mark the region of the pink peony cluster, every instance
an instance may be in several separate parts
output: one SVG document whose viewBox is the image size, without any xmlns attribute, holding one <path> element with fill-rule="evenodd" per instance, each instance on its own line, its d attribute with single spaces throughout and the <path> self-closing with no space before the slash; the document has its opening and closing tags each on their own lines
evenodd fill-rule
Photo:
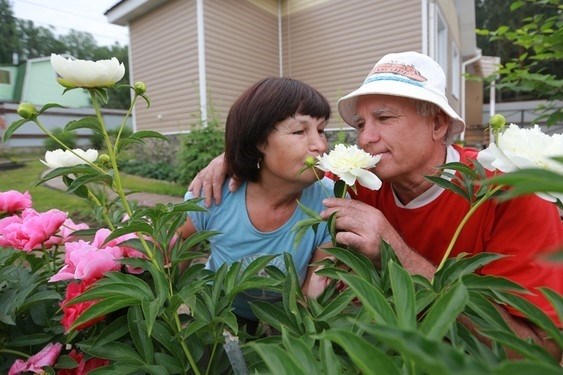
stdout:
<svg viewBox="0 0 563 375">
<path fill-rule="evenodd" d="M 27 208 L 30 208 L 32 204 L 31 196 L 28 192 L 22 193 L 15 190 L 11 190 L 4 192 L 0 192 L 0 214 L 10 214 L 22 211 Z"/>
<path fill-rule="evenodd" d="M 31 208 L 27 208 L 19 215 L 13 215 L 0 219 L 0 246 L 7 247 L 11 247 L 28 252 L 33 250 L 40 249 L 51 237 L 56 235 L 67 218 L 67 213 L 54 209 L 40 213 Z"/>
</svg>

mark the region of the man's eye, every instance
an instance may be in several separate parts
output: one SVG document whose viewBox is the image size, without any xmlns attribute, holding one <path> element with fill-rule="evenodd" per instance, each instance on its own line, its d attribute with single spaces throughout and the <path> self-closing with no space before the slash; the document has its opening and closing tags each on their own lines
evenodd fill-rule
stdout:
<svg viewBox="0 0 563 375">
<path fill-rule="evenodd" d="M 303 134 L 304 134 L 304 131 L 303 130 L 300 130 L 292 132 L 292 134 L 298 135 Z"/>
</svg>

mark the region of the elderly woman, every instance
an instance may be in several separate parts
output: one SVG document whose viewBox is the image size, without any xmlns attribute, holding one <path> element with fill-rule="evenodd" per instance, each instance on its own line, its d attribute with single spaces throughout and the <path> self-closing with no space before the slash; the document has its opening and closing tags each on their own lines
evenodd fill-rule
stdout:
<svg viewBox="0 0 563 375">
<path fill-rule="evenodd" d="M 332 195 L 333 183 L 327 179 L 319 180 L 312 169 L 303 170 L 305 160 L 309 157 L 315 157 L 327 151 L 328 145 L 324 130 L 331 113 L 328 101 L 319 92 L 302 82 L 288 78 L 266 78 L 253 85 L 241 94 L 232 106 L 227 117 L 225 133 L 225 160 L 229 176 L 235 176 L 243 183 L 235 193 L 228 190 L 228 180 L 222 186 L 222 204 L 210 206 L 207 212 L 189 212 L 187 221 L 181 230 L 184 238 L 200 230 L 216 230 L 222 232 L 210 238 L 211 252 L 206 268 L 217 270 L 221 265 L 241 261 L 244 267 L 259 256 L 280 254 L 269 263 L 285 272 L 283 253 L 291 254 L 301 282 L 305 281 L 308 264 L 314 259 L 320 258 L 322 253 L 316 249 L 330 244 L 330 236 L 324 222 L 314 231 L 308 230 L 297 245 L 294 241 L 296 233 L 292 229 L 295 224 L 308 217 L 298 206 L 297 201 L 317 212 L 322 210 L 322 199 Z M 257 321 L 248 304 L 254 300 L 278 300 L 281 296 L 265 291 L 240 294 L 234 302 L 235 314 L 242 320 Z M 186 198 L 193 197 L 189 191 Z M 322 176 L 322 172 L 317 170 L 317 175 Z"/>
</svg>

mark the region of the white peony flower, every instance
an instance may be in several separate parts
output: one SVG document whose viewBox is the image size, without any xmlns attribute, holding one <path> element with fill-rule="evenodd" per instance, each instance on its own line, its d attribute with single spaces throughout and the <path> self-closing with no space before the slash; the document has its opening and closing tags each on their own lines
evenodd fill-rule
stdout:
<svg viewBox="0 0 563 375">
<path fill-rule="evenodd" d="M 376 190 L 380 188 L 382 183 L 380 179 L 374 174 L 368 170 L 374 167 L 379 162 L 381 155 L 373 156 L 355 146 L 346 146 L 342 144 L 337 144 L 329 154 L 325 154 L 321 156 L 317 156 L 317 168 L 326 172 L 331 172 L 337 176 L 349 186 L 354 186 L 357 179 L 359 184 L 372 190 Z"/>
<path fill-rule="evenodd" d="M 66 150 L 59 149 L 52 151 L 47 151 L 45 155 L 45 161 L 42 160 L 40 161 L 48 167 L 53 169 L 63 167 L 67 167 L 76 165 L 81 164 L 86 164 L 86 161 L 93 162 L 97 160 L 98 156 L 98 151 L 94 149 L 89 149 L 85 151 L 81 149 L 73 149 L 74 154 L 70 151 Z M 76 156 L 79 155 L 80 157 Z"/>
<path fill-rule="evenodd" d="M 94 61 L 66 59 L 60 55 L 51 54 L 51 63 L 52 67 L 59 77 L 57 81 L 62 85 L 69 88 L 76 87 L 92 88 L 97 87 L 101 88 L 106 87 L 111 87 L 124 76 L 125 70 L 123 63 L 121 63 L 114 57 L 110 60 L 102 60 Z"/>
<path fill-rule="evenodd" d="M 491 143 L 488 148 L 479 152 L 477 160 L 484 167 L 491 171 L 497 170 L 506 173 L 526 168 L 536 168 L 545 169 L 563 175 L 563 165 L 550 158 L 557 156 L 563 156 L 563 134 L 556 134 L 550 135 L 543 133 L 537 125 L 532 128 L 519 128 L 516 124 L 511 124 L 498 136 L 498 144 Z M 562 194 L 554 194 L 554 196 L 546 196 L 546 194 L 538 193 L 540 197 L 551 201 Z"/>
</svg>

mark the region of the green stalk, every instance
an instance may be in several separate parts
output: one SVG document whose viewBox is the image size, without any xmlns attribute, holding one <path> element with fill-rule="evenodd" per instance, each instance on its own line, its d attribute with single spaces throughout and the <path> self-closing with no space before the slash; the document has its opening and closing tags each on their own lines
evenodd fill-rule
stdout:
<svg viewBox="0 0 563 375">
<path fill-rule="evenodd" d="M 473 205 L 471 206 L 469 210 L 465 215 L 460 223 L 457 228 L 441 261 L 436 271 L 437 272 L 443 267 L 451 252 L 463 228 L 467 222 L 476 210 L 487 200 L 495 193 L 501 189 L 503 185 L 500 185 L 490 190 L 480 199 Z"/>
</svg>

